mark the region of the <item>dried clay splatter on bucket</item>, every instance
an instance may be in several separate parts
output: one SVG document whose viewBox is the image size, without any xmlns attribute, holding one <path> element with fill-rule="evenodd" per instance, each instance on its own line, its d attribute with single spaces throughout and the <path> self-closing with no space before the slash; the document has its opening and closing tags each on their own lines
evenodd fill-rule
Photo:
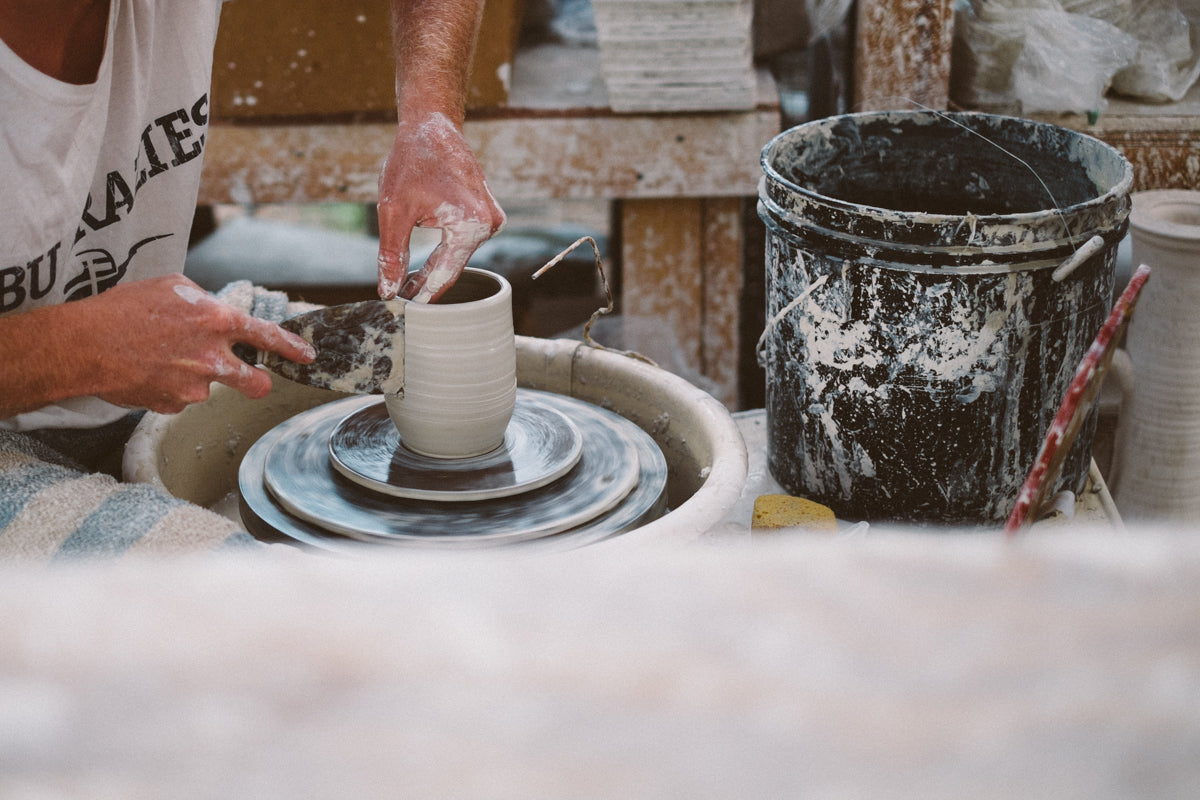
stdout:
<svg viewBox="0 0 1200 800">
<path fill-rule="evenodd" d="M 945 314 L 915 314 L 898 321 L 885 318 L 885 303 L 876 293 L 861 318 L 847 318 L 847 300 L 856 288 L 840 281 L 824 292 L 817 292 L 784 325 L 783 331 L 790 344 L 779 346 L 773 358 L 785 360 L 778 368 L 793 378 L 778 386 L 787 397 L 806 397 L 808 424 L 817 426 L 825 441 L 802 450 L 801 466 L 804 483 L 821 491 L 852 495 L 856 478 L 876 478 L 876 467 L 869 450 L 879 451 L 880 437 L 845 428 L 846 407 L 853 408 L 865 420 L 899 414 L 899 421 L 914 413 L 912 397 L 941 407 L 981 405 L 986 416 L 1017 414 L 1022 373 L 1034 340 L 1025 309 L 1033 293 L 1033 284 L 1015 273 L 1004 276 L 1001 307 L 981 310 L 955 299 L 948 283 L 933 284 L 925 293 L 926 301 L 935 304 L 944 298 Z M 997 420 L 1000 428 L 1011 435 L 987 446 L 1003 453 L 1002 461 L 1018 472 L 1019 427 L 1014 420 Z M 950 421 L 929 419 L 934 432 Z M 964 481 L 977 480 L 972 470 L 961 474 Z M 918 483 L 929 475 L 911 474 L 908 479 Z M 903 440 L 893 443 L 901 449 L 911 444 Z M 858 303 L 872 295 L 859 293 Z"/>
<path fill-rule="evenodd" d="M 1055 192 L 1078 205 L 1059 209 L 1043 188 L 999 156 L 989 164 L 976 141 L 958 142 L 958 155 L 922 143 L 916 156 L 904 148 L 900 115 L 882 115 L 886 123 L 861 131 L 836 121 L 823 122 L 816 141 L 776 154 L 780 173 L 809 178 L 809 189 L 781 179 L 765 182 L 759 210 L 768 226 L 767 259 L 767 401 L 771 473 L 790 491 L 824 501 L 848 518 L 885 517 L 926 520 L 1003 519 L 1077 363 L 1105 315 L 1111 296 L 1115 245 L 1091 259 L 1062 283 L 1051 281 L 1052 270 L 1097 231 L 1116 241 L 1129 205 L 1120 193 L 1096 203 L 1099 168 L 1068 163 L 1051 176 Z M 932 212 L 893 210 L 906 204 L 932 206 Z M 988 198 L 999 184 L 1015 197 Z M 851 199 L 820 195 L 845 187 Z M 893 178 L 902 185 L 887 192 L 879 185 Z M 822 160 L 813 155 L 824 146 L 835 150 Z"/>
</svg>

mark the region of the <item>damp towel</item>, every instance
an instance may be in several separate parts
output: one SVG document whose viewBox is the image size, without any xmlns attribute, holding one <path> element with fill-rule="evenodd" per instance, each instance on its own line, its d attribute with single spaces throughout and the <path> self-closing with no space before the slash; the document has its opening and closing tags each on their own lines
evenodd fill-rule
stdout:
<svg viewBox="0 0 1200 800">
<path fill-rule="evenodd" d="M 27 433 L 0 431 L 0 558 L 50 563 L 73 558 L 110 558 L 128 554 L 183 554 L 233 548 L 254 548 L 261 545 L 233 521 L 145 484 L 121 483 L 112 473 L 119 456 L 136 416 L 95 431 L 35 431 Z M 283 292 L 271 291 L 241 280 L 222 289 L 216 296 L 245 312 L 276 322 L 314 307 L 289 301 Z M 105 446 L 105 436 L 116 438 Z"/>
<path fill-rule="evenodd" d="M 214 294 L 216 298 L 250 315 L 273 322 L 277 324 L 290 317 L 318 308 L 318 306 L 289 300 L 285 292 L 266 289 L 247 280 L 231 282 Z"/>
<path fill-rule="evenodd" d="M 29 435 L 0 431 L 0 558 L 49 563 L 78 557 L 115 557 L 126 553 L 159 554 L 193 552 L 240 546 L 255 547 L 255 540 L 230 520 L 144 484 L 126 484 L 103 472 L 90 473 L 70 465 L 63 457 Z"/>
</svg>

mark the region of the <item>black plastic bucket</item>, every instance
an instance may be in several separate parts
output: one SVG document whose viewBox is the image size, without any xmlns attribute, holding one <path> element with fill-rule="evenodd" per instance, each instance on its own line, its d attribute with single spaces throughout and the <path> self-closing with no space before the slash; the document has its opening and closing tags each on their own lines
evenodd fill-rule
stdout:
<svg viewBox="0 0 1200 800">
<path fill-rule="evenodd" d="M 769 471 L 787 491 L 827 504 L 842 518 L 947 523 L 987 523 L 1004 521 L 1076 368 L 1112 305 L 1116 249 L 1128 226 L 1132 167 L 1117 150 L 1091 137 L 1049 124 L 992 115 L 918 111 L 851 114 L 806 123 L 778 135 L 763 149 L 759 212 L 766 224 L 767 321 L 763 339 Z M 1095 428 L 1094 412 L 1066 460 L 1059 488 L 1081 491 L 1087 477 Z M 1053 273 L 1094 237 L 1094 253 L 1057 282 Z"/>
</svg>

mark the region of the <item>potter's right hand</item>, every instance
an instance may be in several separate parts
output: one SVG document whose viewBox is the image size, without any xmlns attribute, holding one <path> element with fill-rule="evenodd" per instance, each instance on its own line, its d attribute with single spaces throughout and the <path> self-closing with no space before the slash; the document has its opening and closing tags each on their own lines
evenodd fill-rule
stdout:
<svg viewBox="0 0 1200 800">
<path fill-rule="evenodd" d="M 241 343 L 302 363 L 310 363 L 316 355 L 311 346 L 299 337 L 266 320 L 254 318 L 217 299 L 180 274 L 119 285 L 96 297 L 71 305 L 87 312 L 96 337 L 107 344 L 99 358 L 99 372 L 103 373 L 101 386 L 92 393 L 118 405 L 147 408 L 161 413 L 176 413 L 187 405 L 207 399 L 212 381 L 223 383 L 254 399 L 264 397 L 271 389 L 271 379 L 265 371 L 246 364 L 231 352 L 234 344 Z"/>
<path fill-rule="evenodd" d="M 378 287 L 383 300 L 398 296 L 420 302 L 433 302 L 453 285 L 476 249 L 503 226 L 506 216 L 488 189 L 482 170 L 458 126 L 442 113 L 432 113 L 425 117 L 401 118 L 393 148 L 380 175 Z M 440 228 L 442 240 L 417 272 L 408 274 L 410 240 L 414 227 Z"/>
</svg>

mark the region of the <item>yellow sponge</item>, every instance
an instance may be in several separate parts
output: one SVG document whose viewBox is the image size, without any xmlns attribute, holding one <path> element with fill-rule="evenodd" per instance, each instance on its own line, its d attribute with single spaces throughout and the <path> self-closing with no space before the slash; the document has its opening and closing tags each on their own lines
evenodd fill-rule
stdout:
<svg viewBox="0 0 1200 800">
<path fill-rule="evenodd" d="M 769 529 L 799 527 L 814 531 L 837 532 L 837 522 L 833 511 L 824 505 L 798 497 L 781 494 L 765 494 L 757 497 L 754 504 L 752 521 L 751 525 L 752 529 Z"/>
</svg>

